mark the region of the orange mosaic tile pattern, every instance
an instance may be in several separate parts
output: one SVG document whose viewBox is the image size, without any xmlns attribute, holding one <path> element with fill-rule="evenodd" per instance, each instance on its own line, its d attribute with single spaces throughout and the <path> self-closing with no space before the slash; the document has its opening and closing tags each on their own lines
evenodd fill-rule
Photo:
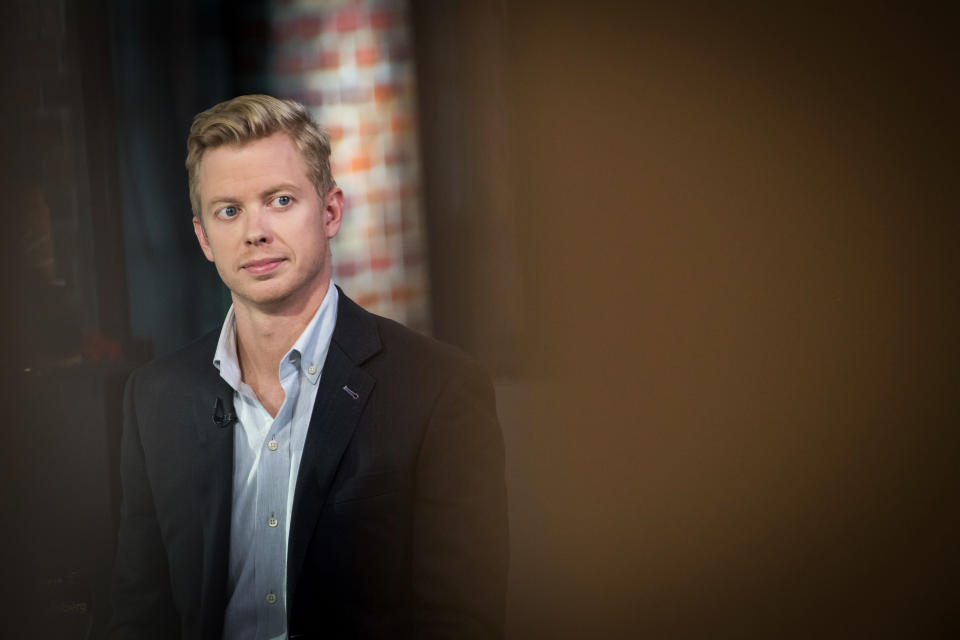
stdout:
<svg viewBox="0 0 960 640">
<path fill-rule="evenodd" d="M 272 8 L 270 29 L 272 91 L 278 96 L 296 99 L 311 108 L 315 119 L 331 133 L 333 173 L 345 193 L 346 205 L 343 227 L 333 244 L 335 279 L 361 306 L 425 332 L 430 329 L 425 235 L 420 192 L 420 167 L 416 127 L 415 74 L 406 4 L 403 0 L 358 1 L 342 0 L 277 0 Z"/>
</svg>

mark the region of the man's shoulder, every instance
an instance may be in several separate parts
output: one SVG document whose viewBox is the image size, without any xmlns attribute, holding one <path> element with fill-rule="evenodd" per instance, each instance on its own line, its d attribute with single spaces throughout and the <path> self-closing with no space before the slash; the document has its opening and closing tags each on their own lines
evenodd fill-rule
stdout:
<svg viewBox="0 0 960 640">
<path fill-rule="evenodd" d="M 438 382 L 445 381 L 449 376 L 466 373 L 483 378 L 488 377 L 483 368 L 474 357 L 457 347 L 416 331 L 396 321 L 367 311 L 363 311 L 375 327 L 380 344 L 380 350 L 371 360 L 371 365 L 382 372 L 410 376 L 424 383 L 431 378 L 437 378 Z"/>
<path fill-rule="evenodd" d="M 218 327 L 193 342 L 175 351 L 157 358 L 140 367 L 136 372 L 138 376 L 155 380 L 162 379 L 182 380 L 188 382 L 197 375 L 201 376 L 216 372 L 213 360 L 220 331 Z"/>
<path fill-rule="evenodd" d="M 375 318 L 384 349 L 389 353 L 396 352 L 400 355 L 408 355 L 415 358 L 425 358 L 435 360 L 439 363 L 445 363 L 450 365 L 461 364 L 473 361 L 472 357 L 457 347 L 418 332 L 398 322 L 391 319 L 371 314 Z"/>
<path fill-rule="evenodd" d="M 186 424 L 194 422 L 197 417 L 190 412 L 196 411 L 198 401 L 204 408 L 213 406 L 212 394 L 218 394 L 220 381 L 219 372 L 213 364 L 213 359 L 219 334 L 219 330 L 207 334 L 183 348 L 157 358 L 134 370 L 127 381 L 127 395 L 140 412 L 141 426 L 168 424 L 172 422 Z"/>
</svg>

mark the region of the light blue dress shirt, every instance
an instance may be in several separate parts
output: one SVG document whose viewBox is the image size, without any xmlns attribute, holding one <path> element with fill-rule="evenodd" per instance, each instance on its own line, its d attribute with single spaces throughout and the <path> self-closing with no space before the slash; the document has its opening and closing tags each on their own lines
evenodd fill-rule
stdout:
<svg viewBox="0 0 960 640">
<path fill-rule="evenodd" d="M 234 440 L 234 475 L 228 577 L 228 597 L 223 636 L 224 640 L 283 640 L 287 632 L 286 603 L 287 548 L 296 480 L 324 361 L 328 351 L 337 316 L 338 292 L 331 281 L 326 296 L 309 324 L 278 365 L 279 380 L 286 396 L 275 418 L 266 411 L 251 388 L 242 381 L 236 346 L 236 320 L 233 306 L 228 310 L 213 360 L 221 376 L 234 389 L 234 408 L 238 419 Z"/>
</svg>

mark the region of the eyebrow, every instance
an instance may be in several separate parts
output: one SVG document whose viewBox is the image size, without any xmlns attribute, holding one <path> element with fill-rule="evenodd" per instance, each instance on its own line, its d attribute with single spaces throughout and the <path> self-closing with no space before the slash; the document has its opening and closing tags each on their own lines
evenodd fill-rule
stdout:
<svg viewBox="0 0 960 640">
<path fill-rule="evenodd" d="M 281 191 L 288 191 L 299 192 L 299 188 L 295 185 L 288 183 L 283 183 L 272 186 L 258 194 L 260 199 L 264 199 L 268 196 Z M 218 196 L 207 202 L 206 208 L 221 204 L 228 204 L 238 202 L 243 198 L 235 196 Z"/>
</svg>

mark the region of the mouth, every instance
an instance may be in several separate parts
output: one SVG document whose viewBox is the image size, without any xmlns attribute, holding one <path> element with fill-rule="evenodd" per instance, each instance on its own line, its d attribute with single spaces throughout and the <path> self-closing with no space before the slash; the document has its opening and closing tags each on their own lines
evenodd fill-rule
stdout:
<svg viewBox="0 0 960 640">
<path fill-rule="evenodd" d="M 263 259 L 251 261 L 243 264 L 241 268 L 245 271 L 253 275 L 264 275 L 270 273 L 280 266 L 284 262 L 285 258 L 265 258 Z"/>
</svg>

